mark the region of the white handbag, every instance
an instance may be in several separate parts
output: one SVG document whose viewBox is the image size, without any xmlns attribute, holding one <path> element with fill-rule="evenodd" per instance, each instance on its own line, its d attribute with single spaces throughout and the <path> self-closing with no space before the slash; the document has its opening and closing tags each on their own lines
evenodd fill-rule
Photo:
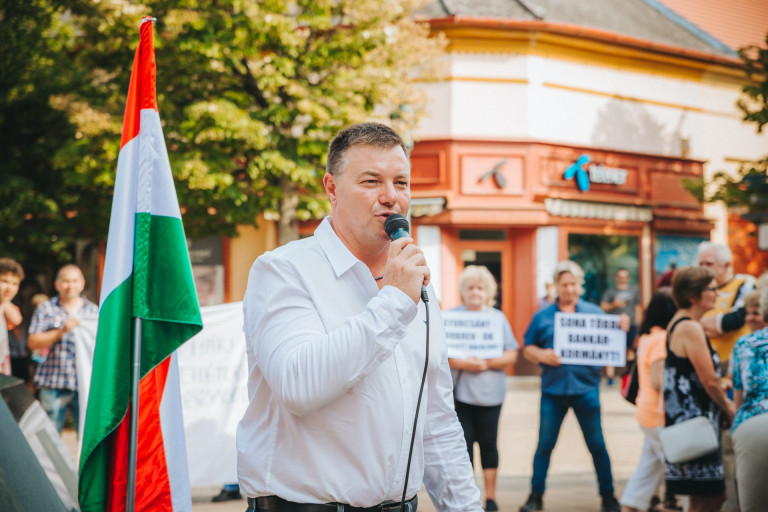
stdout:
<svg viewBox="0 0 768 512">
<path fill-rule="evenodd" d="M 712 422 L 712 416 L 711 412 L 706 416 L 698 416 L 670 426 L 659 427 L 658 431 L 660 443 L 666 460 L 674 464 L 683 463 L 713 452 L 719 448 L 719 440 Z M 663 377 L 659 403 L 659 414 L 662 419 L 663 389 Z"/>
<path fill-rule="evenodd" d="M 715 430 L 709 417 L 705 416 L 698 416 L 670 426 L 659 428 L 659 438 L 665 458 L 669 462 L 675 464 L 689 461 L 713 452 L 718 449 L 719 445 Z"/>
</svg>

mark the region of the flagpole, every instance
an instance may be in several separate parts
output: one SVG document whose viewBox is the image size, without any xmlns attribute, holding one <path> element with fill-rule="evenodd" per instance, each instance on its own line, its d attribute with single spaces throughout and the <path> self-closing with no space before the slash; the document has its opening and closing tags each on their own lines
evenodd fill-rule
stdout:
<svg viewBox="0 0 768 512">
<path fill-rule="evenodd" d="M 129 444 L 128 465 L 126 499 L 126 512 L 134 512 L 135 508 L 136 475 L 137 461 L 138 416 L 139 408 L 139 397 L 141 354 L 141 332 L 142 328 L 141 317 L 136 317 L 135 322 L 132 387 L 131 404 L 131 412 L 129 434 Z"/>
</svg>

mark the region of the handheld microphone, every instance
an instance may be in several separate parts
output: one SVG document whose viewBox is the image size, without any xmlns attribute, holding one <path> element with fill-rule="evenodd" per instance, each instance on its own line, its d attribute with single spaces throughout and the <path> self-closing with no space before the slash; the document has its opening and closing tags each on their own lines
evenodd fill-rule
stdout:
<svg viewBox="0 0 768 512">
<path fill-rule="evenodd" d="M 410 237 L 409 228 L 409 224 L 406 218 L 400 214 L 392 214 L 385 219 L 384 228 L 386 233 L 392 241 L 405 237 Z"/>
<path fill-rule="evenodd" d="M 387 217 L 384 224 L 384 228 L 386 233 L 392 241 L 405 237 L 409 237 L 410 236 L 408 220 L 401 214 L 392 214 Z M 428 303 L 428 296 L 426 288 L 422 283 L 421 298 L 424 303 Z"/>
</svg>

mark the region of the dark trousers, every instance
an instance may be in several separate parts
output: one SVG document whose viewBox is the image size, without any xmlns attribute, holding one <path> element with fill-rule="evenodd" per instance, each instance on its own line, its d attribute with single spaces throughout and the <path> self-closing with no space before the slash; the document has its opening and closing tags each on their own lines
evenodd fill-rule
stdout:
<svg viewBox="0 0 768 512">
<path fill-rule="evenodd" d="M 573 409 L 592 457 L 598 480 L 600 496 L 610 495 L 614 493 L 610 461 L 602 433 L 599 394 L 600 390 L 596 389 L 581 395 L 552 395 L 541 393 L 539 439 L 533 462 L 533 473 L 531 484 L 533 493 L 543 495 L 551 455 L 558 438 L 562 422 L 569 409 Z"/>
<path fill-rule="evenodd" d="M 463 429 L 470 461 L 473 465 L 474 445 L 477 441 L 480 451 L 481 465 L 483 469 L 493 469 L 498 467 L 499 456 L 497 446 L 498 427 L 501 409 L 501 405 L 495 406 L 478 406 L 456 401 L 455 407 L 458 418 Z"/>
</svg>

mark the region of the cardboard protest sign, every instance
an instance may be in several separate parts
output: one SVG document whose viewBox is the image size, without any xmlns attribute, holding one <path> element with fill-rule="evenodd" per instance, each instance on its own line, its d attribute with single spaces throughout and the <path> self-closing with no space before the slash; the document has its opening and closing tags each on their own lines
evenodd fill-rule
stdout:
<svg viewBox="0 0 768 512">
<path fill-rule="evenodd" d="M 599 366 L 624 366 L 626 359 L 626 333 L 619 326 L 619 315 L 612 315 L 559 312 L 555 314 L 554 349 L 560 358 L 562 364 L 569 364 Z"/>
<path fill-rule="evenodd" d="M 501 320 L 498 316 L 486 312 L 458 311 L 450 310 L 442 312 L 449 359 L 450 358 L 466 358 L 470 356 L 474 356 L 484 359 L 499 357 L 503 351 L 503 338 Z"/>
</svg>

